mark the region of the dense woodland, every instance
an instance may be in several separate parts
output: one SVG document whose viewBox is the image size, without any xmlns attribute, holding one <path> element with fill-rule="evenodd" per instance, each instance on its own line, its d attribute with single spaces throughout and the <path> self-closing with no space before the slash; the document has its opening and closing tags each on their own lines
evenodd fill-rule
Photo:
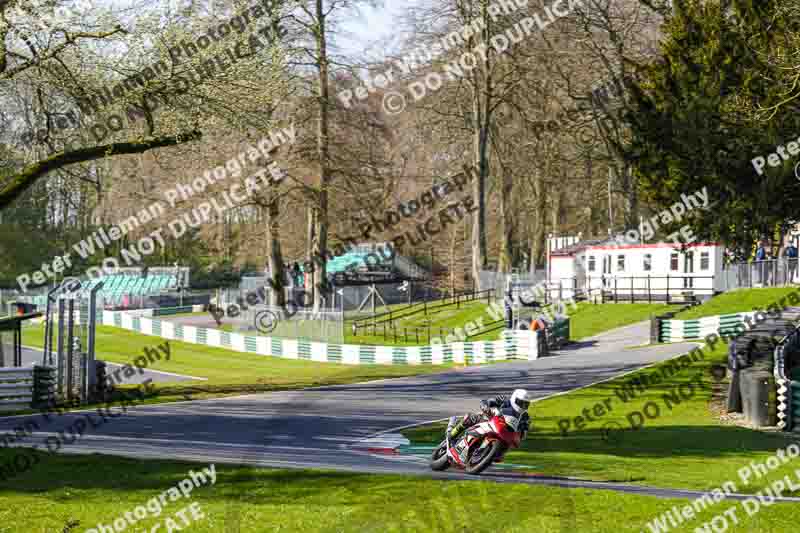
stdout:
<svg viewBox="0 0 800 533">
<path fill-rule="evenodd" d="M 546 234 L 600 236 L 638 226 L 639 219 L 707 185 L 714 209 L 692 212 L 693 231 L 702 237 L 747 246 L 761 235 L 781 236 L 795 215 L 800 186 L 792 158 L 758 176 L 750 160 L 800 136 L 797 108 L 800 91 L 800 1 L 564 0 L 556 10 L 569 12 L 497 52 L 491 39 L 535 14 L 544 21 L 551 2 L 531 0 L 515 12 L 498 13 L 489 0 L 422 0 L 412 3 L 396 26 L 404 44 L 385 48 L 377 41 L 367 54 L 344 53 L 338 42 L 345 22 L 367 2 L 357 0 L 128 2 L 40 0 L 0 0 L 0 280 L 7 286 L 101 227 L 108 228 L 164 197 L 162 191 L 193 180 L 237 155 L 271 132 L 294 124 L 298 138 L 271 153 L 288 178 L 176 238 L 171 237 L 141 264 L 190 266 L 198 284 L 230 282 L 242 271 L 272 269 L 331 250 L 369 223 L 470 166 L 476 176 L 468 189 L 476 210 L 422 243 L 405 243 L 400 252 L 440 271 L 439 283 L 454 288 L 477 285 L 477 270 L 526 271 L 542 266 Z M 262 158 L 242 173 L 181 202 L 88 260 L 72 263 L 76 275 L 240 180 L 268 163 Z M 478 59 L 474 66 L 414 103 L 405 86 L 458 61 L 466 51 Z M 98 113 L 87 112 L 86 101 L 159 64 L 168 66 L 120 93 Z M 347 105 L 339 95 L 392 68 L 395 82 Z M 425 221 L 443 206 L 437 204 L 366 240 L 387 241 Z M 237 57 L 187 87 L 178 83 L 233 46 Z M 173 61 L 178 43 L 194 43 L 211 29 L 213 38 L 193 56 Z M 402 113 L 390 114 L 382 107 L 387 91 L 404 92 L 410 105 Z M 98 135 L 91 129 L 116 114 L 126 119 L 121 128 Z M 238 23 L 223 37 L 216 30 L 246 11 L 250 24 Z M 452 35 L 466 26 L 483 28 L 457 40 Z M 385 52 L 379 64 L 364 61 L 378 50 Z M 434 47 L 445 38 L 453 44 L 446 52 Z"/>
</svg>

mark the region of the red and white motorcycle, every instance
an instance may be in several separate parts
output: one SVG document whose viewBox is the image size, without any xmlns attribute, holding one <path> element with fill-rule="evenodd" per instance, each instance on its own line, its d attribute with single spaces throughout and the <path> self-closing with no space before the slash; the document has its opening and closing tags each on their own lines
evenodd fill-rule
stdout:
<svg viewBox="0 0 800 533">
<path fill-rule="evenodd" d="M 487 421 L 478 424 L 468 429 L 457 438 L 455 442 L 451 442 L 450 431 L 446 431 L 445 439 L 434 451 L 431 456 L 430 463 L 431 470 L 441 471 L 453 466 L 463 469 L 466 473 L 476 475 L 482 473 L 491 463 L 502 462 L 507 450 L 520 447 L 521 433 L 518 429 L 520 419 L 513 416 L 492 414 Z"/>
</svg>

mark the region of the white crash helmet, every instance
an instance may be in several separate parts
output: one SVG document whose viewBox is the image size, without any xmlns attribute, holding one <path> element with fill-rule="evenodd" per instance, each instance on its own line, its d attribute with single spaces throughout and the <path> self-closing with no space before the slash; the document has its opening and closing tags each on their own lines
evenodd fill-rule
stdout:
<svg viewBox="0 0 800 533">
<path fill-rule="evenodd" d="M 520 414 L 526 412 L 530 404 L 531 400 L 530 396 L 527 390 L 523 389 L 516 389 L 512 394 L 509 402 L 514 411 Z"/>
</svg>

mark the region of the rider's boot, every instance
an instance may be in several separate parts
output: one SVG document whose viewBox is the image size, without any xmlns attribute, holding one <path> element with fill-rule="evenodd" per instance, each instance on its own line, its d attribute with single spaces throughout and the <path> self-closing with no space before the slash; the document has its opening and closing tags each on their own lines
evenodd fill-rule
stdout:
<svg viewBox="0 0 800 533">
<path fill-rule="evenodd" d="M 448 426 L 448 431 L 451 441 L 456 439 L 468 426 L 466 422 L 467 422 L 468 415 L 456 423 L 457 417 L 452 417 Z"/>
</svg>

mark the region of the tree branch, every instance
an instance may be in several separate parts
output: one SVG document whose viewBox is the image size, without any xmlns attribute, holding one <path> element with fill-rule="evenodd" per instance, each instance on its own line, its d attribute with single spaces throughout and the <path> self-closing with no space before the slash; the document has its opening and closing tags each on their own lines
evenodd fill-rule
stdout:
<svg viewBox="0 0 800 533">
<path fill-rule="evenodd" d="M 202 133 L 197 130 L 188 133 L 175 136 L 165 136 L 149 138 L 139 142 L 132 142 L 114 143 L 67 152 L 60 152 L 39 162 L 29 165 L 19 172 L 8 177 L 0 187 L 0 210 L 7 207 L 41 177 L 52 171 L 77 163 L 85 162 L 117 155 L 143 153 L 153 149 L 177 145 L 196 140 L 202 137 Z"/>
<path fill-rule="evenodd" d="M 4 70 L 0 72 L 0 79 L 9 79 L 45 61 L 55 57 L 63 51 L 75 44 L 80 39 L 96 39 L 101 40 L 119 33 L 128 33 L 121 26 L 117 26 L 114 30 L 110 31 L 95 33 L 80 32 L 71 34 L 63 30 L 58 30 L 62 33 L 64 33 L 65 41 L 37 57 L 34 49 L 34 57 L 29 59 L 28 62 L 19 65 L 6 71 L 7 65 L 3 65 Z"/>
</svg>

